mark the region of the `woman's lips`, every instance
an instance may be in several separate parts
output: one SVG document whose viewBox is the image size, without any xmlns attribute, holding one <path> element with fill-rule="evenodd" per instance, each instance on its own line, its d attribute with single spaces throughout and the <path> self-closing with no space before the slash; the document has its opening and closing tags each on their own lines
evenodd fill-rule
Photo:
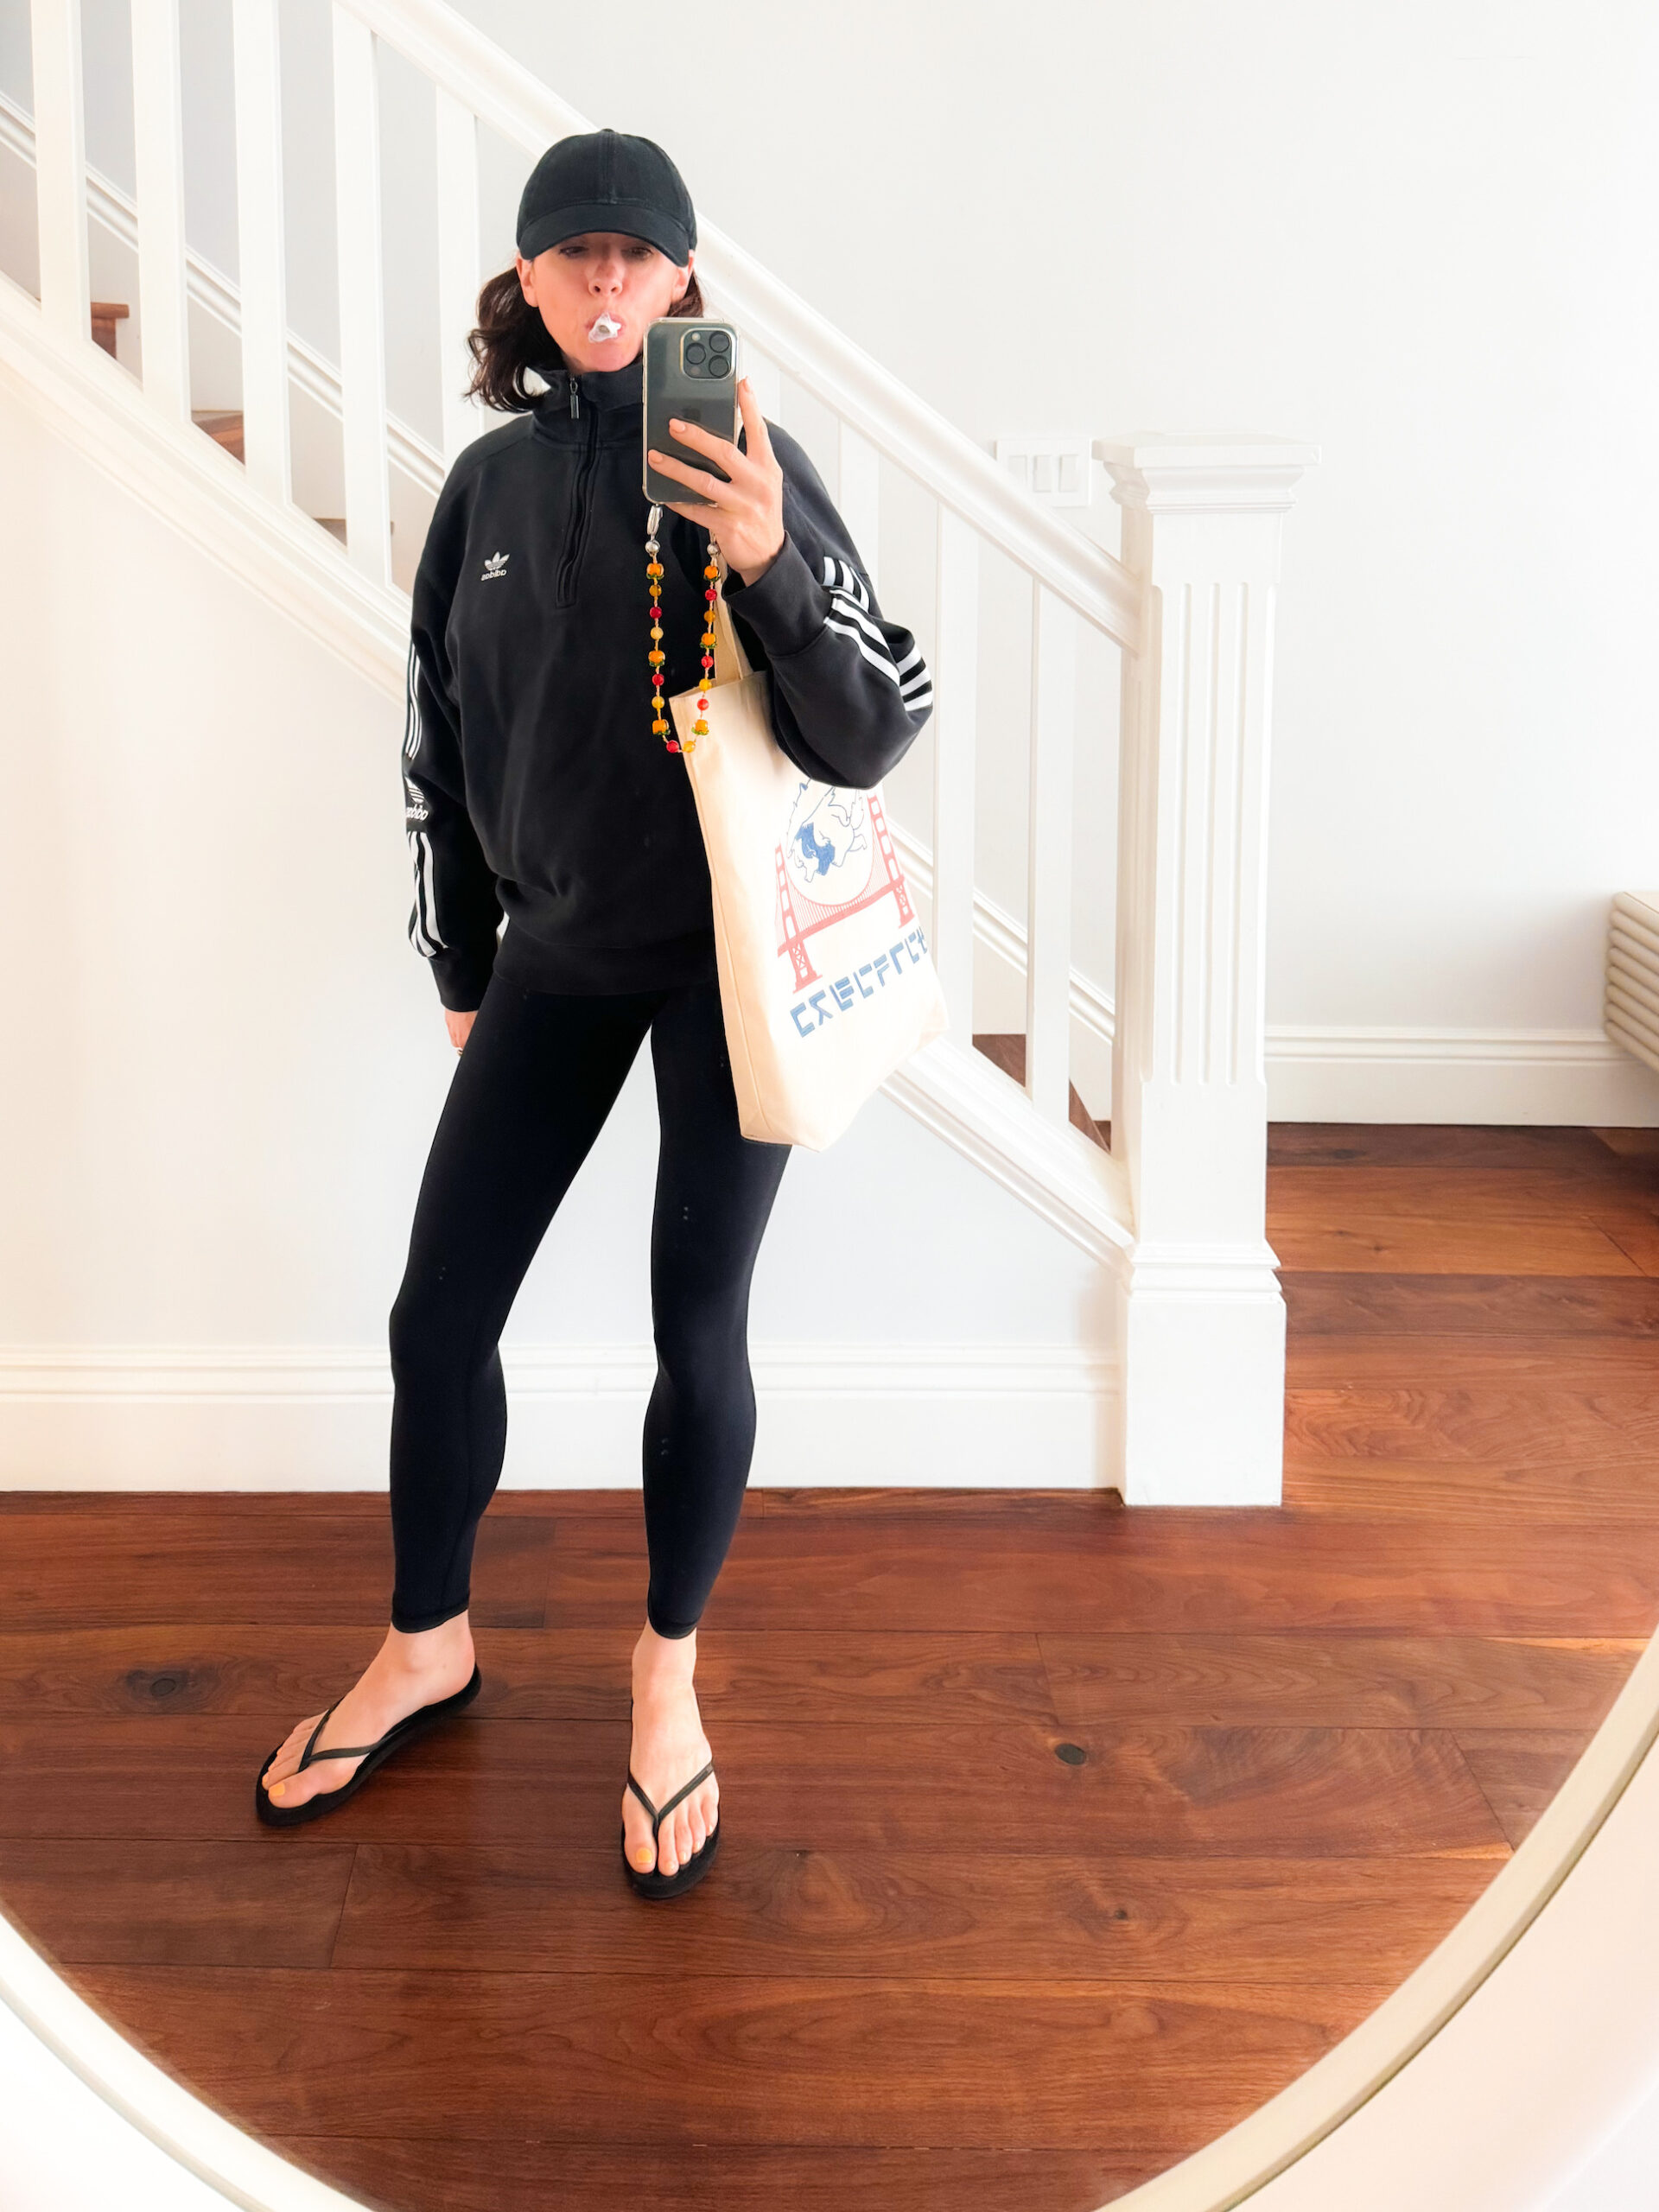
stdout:
<svg viewBox="0 0 1659 2212">
<path fill-rule="evenodd" d="M 610 341 L 622 334 L 623 325 L 607 310 L 603 310 L 589 325 L 587 334 L 591 342 L 601 343 Z"/>
</svg>

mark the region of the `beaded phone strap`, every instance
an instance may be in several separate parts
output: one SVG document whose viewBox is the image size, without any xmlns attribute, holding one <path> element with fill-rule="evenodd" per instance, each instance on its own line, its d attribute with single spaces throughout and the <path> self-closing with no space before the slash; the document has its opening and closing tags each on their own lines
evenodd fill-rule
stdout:
<svg viewBox="0 0 1659 2212">
<path fill-rule="evenodd" d="M 702 668 L 692 734 L 683 743 L 673 734 L 664 694 L 665 654 L 664 650 L 660 598 L 664 569 L 657 532 L 662 512 L 661 504 L 651 505 L 646 541 L 652 645 L 648 656 L 652 683 L 653 734 L 662 736 L 667 753 L 692 752 L 697 737 L 707 734 L 708 691 L 710 686 L 715 641 L 715 607 L 721 571 L 719 547 L 711 532 L 708 541 L 708 561 L 702 572 L 705 579 L 705 628 L 702 637 Z"/>
</svg>

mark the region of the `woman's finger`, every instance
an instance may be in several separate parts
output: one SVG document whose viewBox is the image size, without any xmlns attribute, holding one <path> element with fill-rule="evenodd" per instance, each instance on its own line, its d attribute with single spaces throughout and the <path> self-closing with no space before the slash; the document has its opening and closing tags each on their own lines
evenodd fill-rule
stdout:
<svg viewBox="0 0 1659 2212">
<path fill-rule="evenodd" d="M 737 392 L 747 435 L 747 454 L 762 466 L 772 463 L 774 457 L 766 422 L 748 378 L 745 376 L 738 380 Z"/>
<path fill-rule="evenodd" d="M 648 459 L 656 468 L 695 489 L 707 493 L 719 503 L 719 494 L 731 492 L 734 486 L 709 472 L 694 468 L 654 448 L 649 450 Z"/>
<path fill-rule="evenodd" d="M 668 426 L 678 442 L 695 447 L 719 461 L 721 467 L 729 469 L 736 481 L 749 467 L 755 466 L 753 457 L 737 446 L 734 442 L 696 423 L 674 420 Z"/>
</svg>

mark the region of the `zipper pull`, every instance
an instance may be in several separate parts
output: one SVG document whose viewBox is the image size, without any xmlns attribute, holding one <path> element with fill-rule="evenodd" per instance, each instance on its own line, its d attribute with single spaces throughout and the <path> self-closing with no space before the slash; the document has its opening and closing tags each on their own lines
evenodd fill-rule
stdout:
<svg viewBox="0 0 1659 2212">
<path fill-rule="evenodd" d="M 574 374 L 569 378 L 569 416 L 574 419 L 579 416 L 580 410 L 577 380 Z"/>
</svg>

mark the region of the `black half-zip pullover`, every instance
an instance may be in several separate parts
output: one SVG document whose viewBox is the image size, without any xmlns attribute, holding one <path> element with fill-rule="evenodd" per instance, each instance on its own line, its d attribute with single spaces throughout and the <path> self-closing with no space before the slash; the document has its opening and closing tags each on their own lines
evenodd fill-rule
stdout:
<svg viewBox="0 0 1659 2212">
<path fill-rule="evenodd" d="M 709 874 L 685 762 L 652 732 L 646 499 L 641 488 L 643 358 L 612 371 L 551 372 L 532 411 L 480 438 L 459 457 L 439 494 L 414 586 L 403 772 L 416 886 L 410 940 L 430 963 L 442 1004 L 459 1012 L 477 1007 L 493 968 L 531 988 L 593 995 L 715 978 Z M 813 779 L 868 790 L 893 769 L 932 712 L 931 677 L 911 632 L 882 617 L 857 552 L 811 461 L 789 433 L 767 423 L 784 480 L 785 545 L 751 586 L 728 570 L 723 588 L 752 665 L 770 670 L 773 732 L 788 759 Z M 700 677 L 707 531 L 664 506 L 660 523 L 665 694 L 688 690 Z"/>
</svg>

